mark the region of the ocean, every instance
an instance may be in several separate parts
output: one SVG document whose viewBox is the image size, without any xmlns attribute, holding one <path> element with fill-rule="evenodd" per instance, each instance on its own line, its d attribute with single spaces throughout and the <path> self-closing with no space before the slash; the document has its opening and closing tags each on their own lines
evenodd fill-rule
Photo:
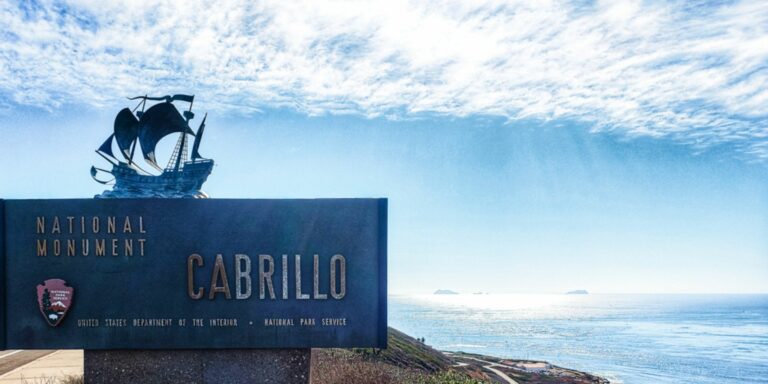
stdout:
<svg viewBox="0 0 768 384">
<path fill-rule="evenodd" d="M 712 383 L 768 383 L 768 295 L 619 295 L 599 294 L 577 295 L 526 295 L 463 294 L 459 295 L 431 295 L 389 296 L 389 325 L 415 337 L 424 337 L 427 344 L 441 350 L 462 351 L 509 358 L 543 360 L 561 366 L 598 374 L 616 383 L 636 384 L 683 383 L 707 384 Z"/>
</svg>

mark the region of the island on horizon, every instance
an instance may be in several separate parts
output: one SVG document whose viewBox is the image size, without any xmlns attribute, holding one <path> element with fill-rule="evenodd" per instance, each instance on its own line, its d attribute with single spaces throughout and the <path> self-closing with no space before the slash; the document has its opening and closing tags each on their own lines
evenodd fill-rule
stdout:
<svg viewBox="0 0 768 384">
<path fill-rule="evenodd" d="M 432 294 L 437 295 L 457 295 L 460 293 L 451 290 L 445 289 L 438 289 Z"/>
<path fill-rule="evenodd" d="M 576 295 L 580 294 L 584 295 L 588 294 L 588 291 L 583 289 L 577 289 L 579 290 L 574 290 L 566 292 L 567 295 Z"/>
</svg>

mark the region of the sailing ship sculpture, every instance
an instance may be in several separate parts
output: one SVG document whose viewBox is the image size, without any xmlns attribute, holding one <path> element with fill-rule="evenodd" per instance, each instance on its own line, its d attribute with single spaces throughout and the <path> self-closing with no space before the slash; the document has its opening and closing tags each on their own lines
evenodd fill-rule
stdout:
<svg viewBox="0 0 768 384">
<path fill-rule="evenodd" d="M 95 151 L 113 165 L 111 171 L 92 166 L 91 175 L 97 182 L 107 185 L 113 185 L 113 189 L 104 191 L 99 197 L 208 197 L 200 188 L 212 171 L 214 160 L 203 158 L 198 151 L 205 127 L 206 115 L 195 133 L 189 128 L 189 121 L 195 117 L 192 111 L 194 96 L 177 94 L 172 96 L 155 97 L 143 96 L 133 97 L 128 100 L 140 100 L 135 109 L 124 108 L 117 114 L 114 124 L 114 133 Z M 174 150 L 165 168 L 158 165 L 155 150 L 159 141 L 165 137 L 175 133 L 180 134 Z M 135 162 L 134 157 L 138 145 L 145 162 L 161 173 L 157 175 L 145 171 Z M 173 102 L 180 101 L 189 103 L 189 108 L 181 114 Z M 113 175 L 113 180 L 100 180 L 97 176 L 100 172 Z M 188 136 L 194 137 L 191 156 L 188 160 Z M 145 110 L 147 101 L 161 101 Z M 119 157 L 113 153 L 113 141 L 119 149 Z"/>
</svg>

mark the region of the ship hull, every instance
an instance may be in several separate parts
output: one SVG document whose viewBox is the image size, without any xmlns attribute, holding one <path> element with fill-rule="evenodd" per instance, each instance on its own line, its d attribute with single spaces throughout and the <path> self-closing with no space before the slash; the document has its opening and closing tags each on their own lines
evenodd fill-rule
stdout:
<svg viewBox="0 0 768 384">
<path fill-rule="evenodd" d="M 214 162 L 209 159 L 197 159 L 199 160 L 185 162 L 178 171 L 166 170 L 161 174 L 156 176 L 139 174 L 135 169 L 122 162 L 114 165 L 111 172 L 115 179 L 115 184 L 112 191 L 107 191 L 96 197 L 120 197 L 124 195 L 147 197 L 208 197 L 201 189 L 203 184 L 211 173 Z"/>
</svg>

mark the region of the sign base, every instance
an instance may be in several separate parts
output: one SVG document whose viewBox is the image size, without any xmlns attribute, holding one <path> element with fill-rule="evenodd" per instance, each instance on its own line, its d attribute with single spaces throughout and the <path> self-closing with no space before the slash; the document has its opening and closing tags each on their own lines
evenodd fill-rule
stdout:
<svg viewBox="0 0 768 384">
<path fill-rule="evenodd" d="M 267 383 L 308 384 L 310 380 L 311 349 L 230 349 L 226 350 L 84 350 L 84 382 L 113 384 L 130 383 Z"/>
</svg>

